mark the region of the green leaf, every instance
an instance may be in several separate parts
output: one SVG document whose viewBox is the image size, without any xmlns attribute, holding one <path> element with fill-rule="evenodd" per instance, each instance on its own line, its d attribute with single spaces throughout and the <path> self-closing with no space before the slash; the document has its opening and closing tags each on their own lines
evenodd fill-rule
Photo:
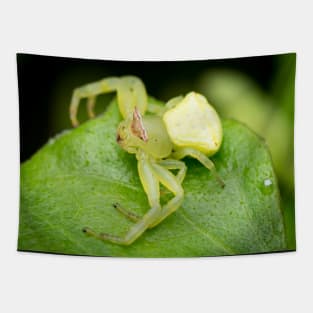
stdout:
<svg viewBox="0 0 313 313">
<path fill-rule="evenodd" d="M 209 172 L 194 159 L 185 159 L 188 169 L 184 185 L 185 197 L 182 207 L 156 227 L 147 231 L 134 243 L 127 247 L 105 242 L 86 235 L 82 232 L 82 228 L 88 226 L 98 231 L 121 235 L 133 224 L 113 208 L 112 204 L 117 202 L 136 213 L 142 214 L 148 210 L 148 203 L 137 174 L 136 158 L 122 150 L 115 141 L 116 129 L 120 119 L 117 104 L 113 101 L 105 114 L 51 140 L 29 160 L 21 166 L 21 185 L 20 218 L 18 248 L 20 250 L 84 255 L 144 257 L 176 257 L 228 255 L 286 250 L 283 221 L 279 201 L 279 192 L 269 153 L 262 140 L 242 124 L 229 120 L 223 121 L 224 139 L 221 150 L 212 158 L 220 175 L 227 184 L 223 190 Z"/>
</svg>

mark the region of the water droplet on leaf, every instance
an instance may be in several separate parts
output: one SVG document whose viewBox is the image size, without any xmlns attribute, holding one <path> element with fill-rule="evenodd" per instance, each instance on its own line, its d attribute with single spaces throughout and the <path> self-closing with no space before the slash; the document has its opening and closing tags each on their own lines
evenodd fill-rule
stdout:
<svg viewBox="0 0 313 313">
<path fill-rule="evenodd" d="M 269 178 L 265 179 L 262 183 L 261 190 L 263 194 L 271 194 L 273 191 L 273 183 L 272 179 Z"/>
</svg>

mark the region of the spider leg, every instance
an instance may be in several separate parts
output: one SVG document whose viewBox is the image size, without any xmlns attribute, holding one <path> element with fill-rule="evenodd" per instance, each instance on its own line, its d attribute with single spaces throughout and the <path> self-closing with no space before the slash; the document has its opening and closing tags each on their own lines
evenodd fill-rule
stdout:
<svg viewBox="0 0 313 313">
<path fill-rule="evenodd" d="M 166 159 L 158 162 L 158 164 L 169 170 L 177 169 L 179 170 L 176 176 L 177 181 L 181 184 L 182 183 L 184 179 L 186 174 L 187 168 L 184 162 L 178 160 L 172 159 Z"/>
<path fill-rule="evenodd" d="M 73 126 L 75 127 L 79 125 L 77 118 L 77 114 L 79 105 L 81 99 L 85 98 L 92 99 L 88 101 L 87 108 L 89 112 L 94 110 L 93 109 L 95 97 L 103 93 L 113 92 L 116 91 L 119 85 L 119 78 L 112 77 L 110 78 L 102 79 L 102 80 L 84 85 L 75 89 L 73 93 L 71 101 L 69 111 L 70 109 L 70 118 Z"/>
<path fill-rule="evenodd" d="M 140 216 L 137 214 L 131 211 L 126 209 L 119 204 L 120 203 L 117 203 L 113 204 L 113 207 L 122 214 L 130 220 L 134 222 L 138 222 L 141 218 L 142 220 L 142 216 Z"/>
<path fill-rule="evenodd" d="M 157 218 L 150 224 L 149 228 L 153 228 L 161 222 L 168 216 L 178 209 L 182 203 L 184 196 L 184 191 L 181 184 L 175 176 L 167 169 L 157 164 L 153 164 L 153 169 L 155 174 L 160 182 L 168 189 L 174 194 L 174 197 L 165 204 L 162 208 L 162 210 Z"/>
<path fill-rule="evenodd" d="M 132 115 L 136 106 L 141 114 L 145 113 L 147 105 L 147 96 L 145 87 L 141 80 L 134 76 L 124 76 L 120 77 L 111 77 L 95 82 L 84 85 L 75 89 L 73 93 L 70 105 L 70 118 L 73 126 L 75 127 L 79 125 L 79 121 L 77 119 L 77 115 L 80 99 L 87 98 L 87 109 L 89 117 L 94 117 L 94 109 L 96 97 L 101 94 L 113 92 L 117 92 L 117 100 L 120 112 L 124 119 Z"/>
<path fill-rule="evenodd" d="M 131 227 L 124 237 L 117 236 L 105 233 L 101 233 L 99 234 L 87 227 L 83 229 L 84 232 L 99 239 L 122 245 L 129 245 L 133 243 L 158 217 L 161 211 L 160 198 L 159 181 L 155 174 L 151 164 L 147 159 L 142 153 L 143 157 L 138 157 L 138 170 L 141 181 L 144 189 L 147 195 L 150 206 L 150 210 L 138 221 Z"/>
<path fill-rule="evenodd" d="M 173 159 L 174 158 L 179 160 L 183 158 L 186 156 L 190 156 L 196 159 L 211 172 L 223 189 L 225 185 L 225 184 L 218 174 L 217 172 L 214 164 L 206 155 L 199 151 L 195 149 L 191 148 L 181 148 L 172 154 Z"/>
<path fill-rule="evenodd" d="M 184 162 L 178 160 L 172 159 L 166 159 L 158 162 L 158 164 L 162 166 L 167 169 L 174 170 L 172 169 L 177 169 L 179 170 L 177 174 L 176 173 L 176 178 L 180 185 L 182 183 L 185 177 L 187 168 Z M 115 209 L 116 209 L 127 218 L 132 221 L 134 222 L 138 222 L 142 217 L 131 211 L 126 209 L 119 204 L 120 203 L 116 203 L 114 204 L 113 205 Z"/>
<path fill-rule="evenodd" d="M 87 111 L 89 118 L 94 118 L 95 116 L 94 110 L 95 104 L 96 96 L 92 96 L 88 98 L 87 103 Z"/>
<path fill-rule="evenodd" d="M 125 120 L 128 116 L 132 116 L 132 115 L 136 106 L 142 116 L 143 115 L 144 115 L 147 109 L 147 105 L 148 99 L 147 94 L 144 83 L 137 77 L 135 76 L 123 76 L 121 79 L 123 84 L 125 88 L 131 92 L 132 96 L 132 101 L 134 101 L 130 104 L 126 104 L 126 100 L 125 103 L 122 98 L 119 104 L 120 111 Z"/>
</svg>

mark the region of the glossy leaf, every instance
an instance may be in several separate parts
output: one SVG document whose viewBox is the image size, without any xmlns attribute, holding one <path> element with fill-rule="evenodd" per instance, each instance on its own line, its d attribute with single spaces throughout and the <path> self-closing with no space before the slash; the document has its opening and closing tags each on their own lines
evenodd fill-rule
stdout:
<svg viewBox="0 0 313 313">
<path fill-rule="evenodd" d="M 66 132 L 51 140 L 29 160 L 21 166 L 21 186 L 20 219 L 18 249 L 23 250 L 70 254 L 104 256 L 161 257 L 212 256 L 278 251 L 286 249 L 282 214 L 280 208 L 278 188 L 269 153 L 262 139 L 242 124 L 228 119 L 223 122 L 224 140 L 220 151 L 212 159 L 226 184 L 223 190 L 209 172 L 194 159 L 185 159 L 188 169 L 183 185 L 185 192 L 185 199 L 180 209 L 154 228 L 145 232 L 136 242 L 127 247 L 109 243 L 88 236 L 82 232 L 82 228 L 88 226 L 98 231 L 121 235 L 127 232 L 132 223 L 113 208 L 112 204 L 117 202 L 139 214 L 144 214 L 148 209 L 147 199 L 138 177 L 135 156 L 125 152 L 116 143 L 116 130 L 120 117 L 116 103 L 112 102 L 106 113 L 94 120 L 86 122 L 76 129 Z M 170 196 L 166 191 L 162 190 L 164 198 Z"/>
</svg>

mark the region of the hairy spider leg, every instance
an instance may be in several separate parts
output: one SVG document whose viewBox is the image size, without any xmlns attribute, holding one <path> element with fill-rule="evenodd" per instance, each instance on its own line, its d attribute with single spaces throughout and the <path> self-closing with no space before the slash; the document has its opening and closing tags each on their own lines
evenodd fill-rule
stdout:
<svg viewBox="0 0 313 313">
<path fill-rule="evenodd" d="M 94 111 L 96 96 L 106 93 L 117 92 L 117 100 L 120 112 L 124 119 L 128 118 L 133 112 L 136 105 L 141 114 L 144 114 L 147 106 L 147 96 L 145 88 L 142 82 L 139 78 L 132 76 L 124 76 L 120 78 L 116 77 L 105 78 L 99 81 L 87 84 L 77 88 L 74 90 L 70 106 L 70 117 L 73 127 L 79 126 L 79 122 L 77 118 L 78 107 L 81 99 L 88 98 L 87 103 L 87 108 L 88 116 L 91 118 L 95 116 Z"/>
<path fill-rule="evenodd" d="M 167 169 L 169 169 L 173 170 L 177 169 L 179 170 L 175 177 L 179 184 L 183 183 L 184 177 L 185 177 L 187 168 L 184 162 L 172 159 L 165 159 L 167 160 L 162 160 L 158 162 L 158 164 Z M 130 220 L 134 222 L 138 222 L 142 217 L 131 211 L 126 209 L 119 204 L 117 203 L 112 205 L 121 213 L 122 214 Z M 151 226 L 148 227 L 151 228 Z M 163 207 L 162 210 L 163 212 Z"/>
<path fill-rule="evenodd" d="M 187 156 L 190 156 L 196 159 L 211 172 L 223 189 L 225 185 L 225 184 L 218 174 L 217 172 L 214 164 L 206 155 L 199 151 L 195 149 L 186 147 L 187 148 L 180 148 L 171 155 L 174 158 L 179 160 Z"/>
</svg>

